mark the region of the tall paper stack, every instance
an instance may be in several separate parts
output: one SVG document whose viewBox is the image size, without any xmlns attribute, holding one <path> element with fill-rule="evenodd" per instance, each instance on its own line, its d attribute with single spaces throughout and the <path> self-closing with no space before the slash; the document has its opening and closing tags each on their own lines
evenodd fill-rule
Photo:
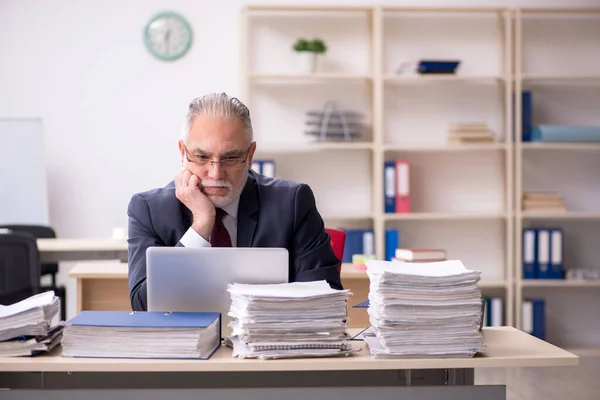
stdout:
<svg viewBox="0 0 600 400">
<path fill-rule="evenodd" d="M 480 290 L 477 286 L 481 272 L 467 270 L 460 261 L 453 260 L 423 264 L 367 260 L 367 271 L 370 281 L 369 304 L 368 313 L 375 336 L 364 336 L 373 358 L 466 358 L 474 356 L 478 352 L 486 352 L 481 330 L 482 316 L 482 303 Z"/>
<path fill-rule="evenodd" d="M 0 356 L 28 356 L 51 350 L 60 342 L 62 331 L 62 325 L 52 326 L 52 320 L 60 311 L 60 300 L 52 290 L 33 296 L 11 305 L 0 305 Z"/>
<path fill-rule="evenodd" d="M 494 133 L 488 128 L 486 124 L 480 123 L 476 123 L 474 124 L 454 124 L 450 126 L 450 130 L 448 140 L 450 143 L 469 144 L 492 143 L 494 142 Z"/>
<path fill-rule="evenodd" d="M 333 289 L 324 281 L 263 285 L 233 284 L 229 286 L 232 302 L 229 314 L 232 318 L 232 336 L 228 338 L 228 345 L 233 346 L 233 356 L 241 358 L 258 358 L 262 359 L 341 356 L 352 355 L 355 351 L 348 341 L 351 337 L 346 333 L 347 321 L 346 304 L 350 291 Z"/>
<path fill-rule="evenodd" d="M 528 192 L 523 195 L 523 210 L 526 211 L 551 212 L 562 212 L 566 211 L 564 199 L 556 193 L 550 192 Z"/>
</svg>

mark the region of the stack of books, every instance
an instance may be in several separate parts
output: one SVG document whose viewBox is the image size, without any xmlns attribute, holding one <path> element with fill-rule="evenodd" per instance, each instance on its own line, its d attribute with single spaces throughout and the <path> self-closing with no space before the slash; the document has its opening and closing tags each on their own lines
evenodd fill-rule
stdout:
<svg viewBox="0 0 600 400">
<path fill-rule="evenodd" d="M 367 274 L 370 280 L 369 303 L 368 312 L 374 336 L 364 336 L 372 358 L 472 358 L 477 352 L 486 353 L 481 329 L 483 308 L 480 290 L 476 284 L 480 279 L 480 271 L 467 270 L 460 261 L 455 260 L 429 263 L 425 269 L 422 264 L 367 260 Z"/>
<path fill-rule="evenodd" d="M 449 143 L 458 144 L 473 144 L 492 143 L 495 141 L 494 134 L 487 126 L 486 124 L 480 123 L 476 123 L 472 124 L 451 124 L 448 139 Z"/>
<path fill-rule="evenodd" d="M 523 194 L 523 202 L 522 207 L 523 211 L 540 212 L 566 212 L 566 207 L 564 199 L 556 193 L 552 192 L 528 192 Z"/>
<path fill-rule="evenodd" d="M 256 285 L 246 284 L 231 284 L 228 289 L 232 300 L 229 315 L 232 319 L 229 325 L 232 329 L 232 334 L 225 342 L 233 348 L 233 356 L 240 358 L 255 358 L 264 359 L 347 356 L 357 351 L 349 343 L 350 337 L 347 333 L 347 313 L 346 306 L 350 291 L 332 289 L 326 281 L 298 282 L 282 284 Z"/>
<path fill-rule="evenodd" d="M 208 359 L 221 345 L 221 314 L 205 312 L 140 312 L 118 311 L 83 311 L 74 318 L 68 321 L 64 329 L 62 341 L 62 356 L 69 357 L 147 358 L 162 359 Z"/>
<path fill-rule="evenodd" d="M 395 257 L 392 258 L 392 261 L 401 262 L 429 262 L 446 261 L 446 251 L 443 249 L 410 249 L 398 248 L 395 252 Z"/>
<path fill-rule="evenodd" d="M 23 356 L 30 356 L 52 350 L 60 342 L 62 331 L 62 325 L 52 325 L 52 321 L 60 311 L 60 300 L 52 290 L 31 297 L 11 305 L 0 305 L 0 357 Z"/>
</svg>

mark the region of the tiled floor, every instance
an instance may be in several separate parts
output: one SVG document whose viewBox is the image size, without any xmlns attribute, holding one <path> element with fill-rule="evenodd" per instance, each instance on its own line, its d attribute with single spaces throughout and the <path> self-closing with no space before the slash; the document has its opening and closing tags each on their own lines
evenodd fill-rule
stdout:
<svg viewBox="0 0 600 400">
<path fill-rule="evenodd" d="M 502 368 L 483 368 L 476 371 L 475 384 L 503 384 L 507 386 L 507 400 L 600 400 L 600 352 L 596 351 L 592 353 L 584 351 L 580 352 L 574 349 L 573 353 L 580 356 L 580 365 L 573 367 L 523 368 L 506 369 Z"/>
</svg>

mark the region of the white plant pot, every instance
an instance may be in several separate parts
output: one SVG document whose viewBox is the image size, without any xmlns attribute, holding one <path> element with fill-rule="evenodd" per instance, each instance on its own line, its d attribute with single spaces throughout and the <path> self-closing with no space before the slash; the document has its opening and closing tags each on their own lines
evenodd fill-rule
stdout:
<svg viewBox="0 0 600 400">
<path fill-rule="evenodd" d="M 299 63 L 300 68 L 302 73 L 310 74 L 316 72 L 317 66 L 317 54 L 313 52 L 307 51 L 303 51 L 298 53 L 298 57 L 300 58 Z"/>
</svg>

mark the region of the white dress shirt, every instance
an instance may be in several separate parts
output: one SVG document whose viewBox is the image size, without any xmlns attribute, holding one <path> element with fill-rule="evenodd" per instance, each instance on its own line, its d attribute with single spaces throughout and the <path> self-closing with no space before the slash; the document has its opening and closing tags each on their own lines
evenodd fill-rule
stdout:
<svg viewBox="0 0 600 400">
<path fill-rule="evenodd" d="M 239 202 L 239 198 L 235 202 L 222 208 L 227 213 L 223 217 L 222 221 L 229 234 L 233 248 L 237 246 L 237 219 Z M 195 248 L 204 247 L 211 247 L 210 242 L 205 240 L 202 236 L 200 236 L 191 226 L 180 240 L 181 244 L 185 247 Z"/>
</svg>

